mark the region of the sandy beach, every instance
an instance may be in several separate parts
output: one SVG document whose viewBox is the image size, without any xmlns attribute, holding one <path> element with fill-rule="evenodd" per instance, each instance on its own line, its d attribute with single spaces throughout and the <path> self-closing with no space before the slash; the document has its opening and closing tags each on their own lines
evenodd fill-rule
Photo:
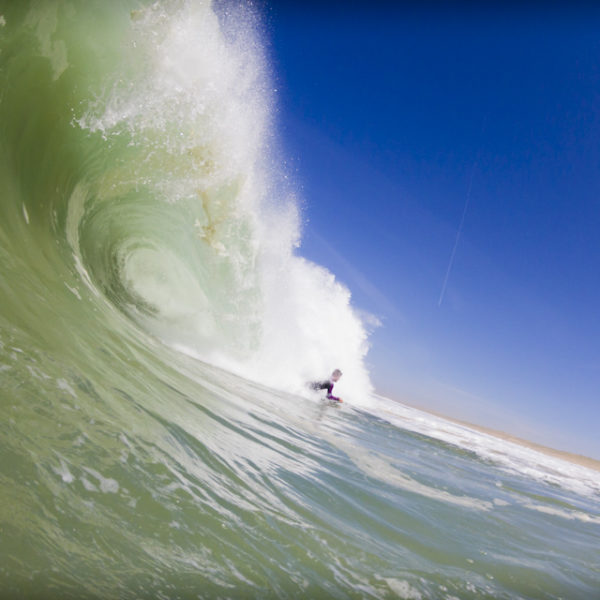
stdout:
<svg viewBox="0 0 600 600">
<path fill-rule="evenodd" d="M 418 406 L 414 406 L 415 408 L 477 431 L 523 446 L 563 460 L 595 470 L 600 472 L 600 460 L 593 459 L 585 456 L 555 449 L 520 438 L 501 431 L 467 422 L 462 420 L 456 419 L 432 410 Z"/>
</svg>

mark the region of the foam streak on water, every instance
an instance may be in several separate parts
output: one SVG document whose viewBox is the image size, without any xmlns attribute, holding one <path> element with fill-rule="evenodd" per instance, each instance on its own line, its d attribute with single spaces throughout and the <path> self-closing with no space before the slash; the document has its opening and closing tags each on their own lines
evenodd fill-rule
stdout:
<svg viewBox="0 0 600 600">
<path fill-rule="evenodd" d="M 377 396 L 374 411 L 380 416 L 401 427 L 430 436 L 476 453 L 479 457 L 497 464 L 508 471 L 524 475 L 530 478 L 548 483 L 591 498 L 600 497 L 600 476 L 597 471 L 513 442 L 507 441 L 491 435 L 477 431 L 467 426 L 456 423 L 382 397 Z"/>
</svg>

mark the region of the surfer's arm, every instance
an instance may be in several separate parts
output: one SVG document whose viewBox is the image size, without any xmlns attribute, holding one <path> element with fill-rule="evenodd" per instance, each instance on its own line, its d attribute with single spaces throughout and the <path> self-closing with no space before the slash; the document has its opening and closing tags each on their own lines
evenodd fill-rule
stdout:
<svg viewBox="0 0 600 600">
<path fill-rule="evenodd" d="M 327 389 L 327 399 L 334 400 L 340 402 L 341 402 L 341 398 L 337 397 L 332 394 L 333 386 L 334 386 L 333 382 L 330 381 L 328 386 Z"/>
</svg>

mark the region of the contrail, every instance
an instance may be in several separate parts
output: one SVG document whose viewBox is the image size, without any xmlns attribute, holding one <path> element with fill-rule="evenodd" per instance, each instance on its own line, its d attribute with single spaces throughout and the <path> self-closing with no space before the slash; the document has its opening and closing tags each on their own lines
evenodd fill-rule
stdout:
<svg viewBox="0 0 600 600">
<path fill-rule="evenodd" d="M 449 277 L 453 264 L 455 255 L 461 235 L 467 211 L 470 203 L 471 193 L 474 176 L 481 153 L 481 147 L 480 147 L 473 164 L 469 180 L 466 198 L 459 226 L 456 235 L 454 246 L 450 258 L 444 279 L 438 303 L 438 308 L 440 307 L 443 301 Z M 489 111 L 483 118 L 481 132 L 481 137 L 483 138 L 485 132 Z"/>
<path fill-rule="evenodd" d="M 450 258 L 443 283 L 438 303 L 438 308 L 442 304 L 446 289 L 447 284 L 460 238 L 462 231 L 467 211 L 470 201 L 473 179 L 477 164 L 477 158 L 473 165 L 469 181 L 465 203 L 460 222 L 456 235 L 454 246 Z"/>
</svg>

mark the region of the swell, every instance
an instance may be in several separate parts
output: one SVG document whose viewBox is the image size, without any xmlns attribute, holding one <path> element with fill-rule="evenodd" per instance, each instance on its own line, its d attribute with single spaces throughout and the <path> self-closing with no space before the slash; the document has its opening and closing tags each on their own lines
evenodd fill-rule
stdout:
<svg viewBox="0 0 600 600">
<path fill-rule="evenodd" d="M 13 6 L 2 15 L 2 128 L 3 182 L 9 191 L 3 204 L 5 248 L 18 257 L 27 246 L 37 264 L 50 261 L 43 274 L 55 278 L 56 287 L 96 306 L 102 298 L 146 332 L 187 353 L 272 386 L 301 390 L 304 380 L 321 376 L 337 365 L 346 371 L 346 394 L 365 398 L 371 388 L 363 360 L 368 348 L 366 332 L 351 306 L 349 293 L 329 272 L 297 256 L 300 234 L 296 198 L 281 169 L 272 123 L 273 99 L 256 14 L 241 6 L 222 7 L 221 19 L 206 1 L 111 7 L 95 2 Z M 17 270 L 31 273 L 31 263 Z"/>
</svg>

